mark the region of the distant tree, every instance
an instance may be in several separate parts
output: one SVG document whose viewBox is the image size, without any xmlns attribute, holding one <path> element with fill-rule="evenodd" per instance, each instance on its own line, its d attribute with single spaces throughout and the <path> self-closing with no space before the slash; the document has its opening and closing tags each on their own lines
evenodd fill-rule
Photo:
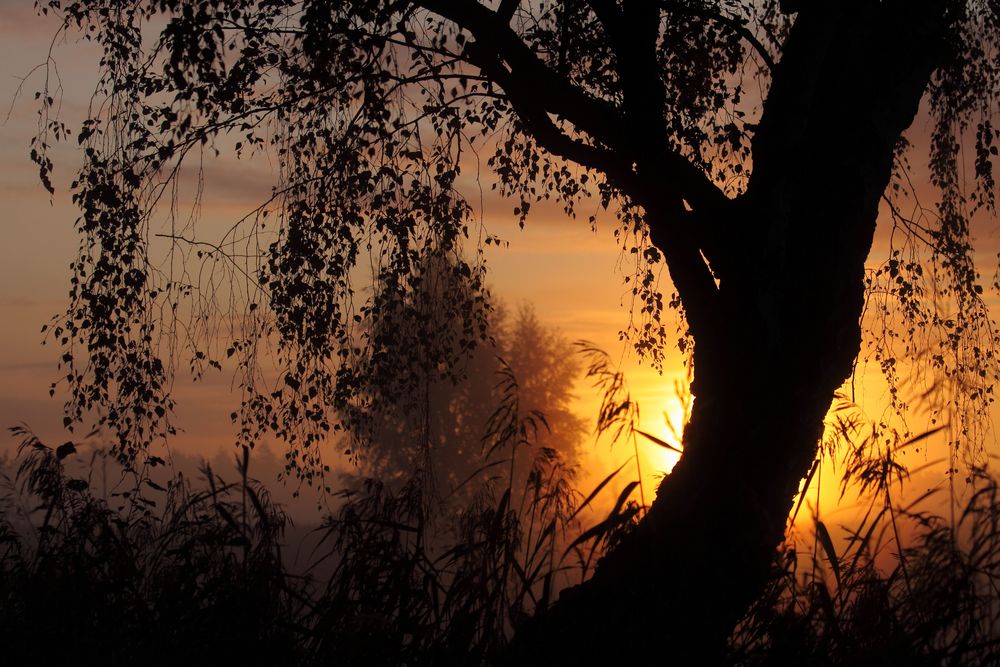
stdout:
<svg viewBox="0 0 1000 667">
<path fill-rule="evenodd" d="M 370 435 L 358 457 L 360 474 L 386 482 L 410 483 L 415 473 L 426 475 L 426 483 L 439 500 L 457 501 L 461 510 L 491 477 L 522 489 L 537 456 L 555 456 L 568 470 L 576 467 L 587 434 L 584 421 L 572 411 L 573 390 L 582 368 L 569 343 L 540 323 L 532 306 L 522 305 L 512 318 L 500 303 L 490 316 L 490 343 L 478 346 L 452 367 L 416 371 L 411 394 L 393 393 L 393 400 L 383 402 L 373 416 Z M 429 312 L 411 311 L 427 330 L 411 337 L 401 336 L 409 345 L 428 348 L 449 337 Z M 500 424 L 527 422 L 532 432 L 527 442 L 497 436 Z M 397 351 L 396 363 L 403 364 L 427 353 L 408 348 Z M 403 322 L 394 322 L 391 328 L 399 333 L 406 328 Z"/>
<path fill-rule="evenodd" d="M 236 419 L 248 444 L 270 431 L 290 443 L 290 467 L 308 476 L 322 469 L 317 444 L 366 413 L 369 388 L 394 377 L 377 373 L 381 342 L 363 331 L 417 287 L 427 249 L 451 255 L 453 271 L 468 284 L 447 307 L 461 325 L 453 350 L 466 351 L 487 334 L 478 304 L 484 296 L 482 263 L 459 254 L 476 212 L 462 176 L 484 165 L 522 223 L 539 200 L 557 199 L 571 216 L 588 196 L 617 211 L 623 241 L 638 261 L 631 285 L 641 317 L 627 330 L 639 350 L 659 362 L 669 335 L 660 317 L 668 304 L 682 306 L 693 350 L 695 402 L 681 457 L 640 526 L 603 561 L 594 576 L 517 634 L 513 653 L 558 662 L 626 661 L 658 654 L 709 660 L 766 581 L 795 491 L 812 464 L 832 396 L 852 371 L 861 345 L 866 293 L 889 296 L 877 335 L 889 379 L 901 354 L 927 347 L 926 363 L 956 382 L 965 434 L 992 399 L 996 347 L 973 258 L 972 215 L 994 215 L 1000 7 L 995 0 L 574 0 L 564 2 L 444 0 L 52 0 L 39 5 L 103 47 L 100 88 L 78 138 L 86 156 L 73 193 L 82 211 L 70 310 L 52 333 L 66 347 L 69 425 L 96 409 L 125 460 L 143 455 L 152 441 L 170 432 L 170 349 L 190 349 L 194 370 L 217 362 L 218 325 L 233 326 L 225 350 L 237 360 L 245 399 Z M 207 245 L 179 222 L 154 243 L 151 215 L 184 163 L 207 150 L 275 155 L 281 174 L 271 202 L 221 240 Z M 924 100 L 931 119 L 929 178 L 940 200 L 931 211 L 903 197 L 912 187 L 906 131 Z M 31 153 L 48 187 L 50 141 L 64 137 L 49 90 L 42 90 L 42 130 Z M 883 200 L 898 240 L 883 270 L 867 274 L 865 265 Z M 179 267 L 182 256 L 198 254 L 215 280 L 232 278 L 223 294 L 205 294 Z M 258 350 L 276 340 L 281 379 L 270 384 L 260 370 Z M 661 263 L 668 269 L 677 298 L 661 294 L 656 280 Z M 356 299 L 355 282 L 374 282 L 370 298 Z M 234 318 L 215 318 L 219 302 L 235 305 Z M 171 255 L 166 265 L 153 255 L 161 240 Z"/>
</svg>

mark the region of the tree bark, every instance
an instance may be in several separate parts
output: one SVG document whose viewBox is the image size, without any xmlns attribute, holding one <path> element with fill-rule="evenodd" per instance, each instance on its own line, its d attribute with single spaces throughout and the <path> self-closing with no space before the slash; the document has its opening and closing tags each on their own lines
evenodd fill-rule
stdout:
<svg viewBox="0 0 1000 667">
<path fill-rule="evenodd" d="M 746 195 L 716 213 L 714 222 L 729 249 L 717 266 L 719 308 L 712 327 L 695 338 L 694 412 L 684 435 L 684 455 L 662 484 L 648 514 L 624 542 L 604 558 L 590 581 L 563 592 L 556 605 L 519 628 L 508 656 L 512 664 L 623 664 L 655 654 L 678 664 L 708 664 L 723 661 L 727 636 L 765 586 L 797 487 L 812 464 L 833 394 L 850 374 L 861 343 L 860 319 L 864 302 L 864 263 L 871 246 L 881 197 L 889 182 L 898 138 L 912 122 L 933 71 L 943 56 L 948 2 L 815 2 L 800 14 L 785 46 L 754 141 L 754 167 Z M 643 203 L 652 227 L 659 208 L 653 199 Z"/>
</svg>

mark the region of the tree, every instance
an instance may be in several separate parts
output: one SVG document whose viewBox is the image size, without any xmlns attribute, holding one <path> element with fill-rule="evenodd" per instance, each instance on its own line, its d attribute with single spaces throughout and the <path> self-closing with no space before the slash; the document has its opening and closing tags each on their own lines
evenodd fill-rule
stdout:
<svg viewBox="0 0 1000 667">
<path fill-rule="evenodd" d="M 644 318 L 631 331 L 636 347 L 657 362 L 665 345 L 664 302 L 682 306 L 694 363 L 694 406 L 680 463 L 663 483 L 646 518 L 586 582 L 517 634 L 513 654 L 587 660 L 642 656 L 651 648 L 691 659 L 717 649 L 764 583 L 794 495 L 815 456 L 824 415 L 859 353 L 867 287 L 887 287 L 903 318 L 901 335 L 912 340 L 932 331 L 928 360 L 964 386 L 959 402 L 971 419 L 989 402 L 996 371 L 991 330 L 972 253 L 970 221 L 976 213 L 994 214 L 1000 6 L 993 0 L 597 0 L 476 2 L 472 0 L 160 0 L 110 4 L 97 0 L 51 0 L 43 5 L 104 47 L 97 104 L 79 136 L 86 155 L 74 195 L 83 210 L 71 308 L 54 333 L 67 348 L 68 424 L 99 408 L 99 422 L 116 434 L 119 454 L 132 460 L 170 430 L 169 365 L 158 340 L 185 316 L 196 324 L 189 348 L 194 367 L 215 362 L 209 306 L 193 285 L 161 275 L 150 255 L 149 214 L 183 162 L 206 146 L 247 155 L 272 150 L 281 165 L 280 183 L 260 213 L 213 246 L 171 230 L 170 253 L 198 252 L 236 278 L 225 296 L 245 309 L 226 351 L 237 359 L 245 401 L 236 418 L 248 443 L 269 430 L 291 443 L 290 467 L 309 477 L 321 466 L 317 443 L 370 410 L 363 400 L 378 377 L 379 343 L 361 331 L 417 287 L 421 255 L 431 248 L 450 255 L 468 286 L 449 307 L 462 326 L 454 349 L 467 350 L 486 334 L 477 303 L 484 298 L 482 263 L 463 260 L 458 250 L 475 216 L 459 178 L 484 150 L 499 193 L 514 199 L 522 224 L 537 201 L 556 198 L 571 216 L 586 196 L 617 210 L 626 242 L 640 259 L 632 290 Z M 924 100 L 933 121 L 928 169 L 940 200 L 933 215 L 908 215 L 899 203 L 909 184 L 906 131 Z M 865 272 L 882 199 L 909 252 L 896 249 L 881 273 Z M 48 142 L 65 134 L 48 91 L 42 91 L 42 132 L 31 154 L 48 184 Z M 281 380 L 269 386 L 256 359 L 259 343 L 277 339 Z M 664 298 L 655 284 L 661 262 L 668 270 L 677 298 Z M 353 283 L 374 279 L 373 295 L 356 309 Z M 965 142 L 975 145 L 970 187 L 961 176 Z M 358 269 L 366 249 L 374 253 L 371 273 Z M 890 375 L 896 358 L 888 353 L 881 361 Z"/>
<path fill-rule="evenodd" d="M 434 494 L 452 508 L 462 510 L 488 480 L 512 476 L 515 489 L 526 482 L 538 454 L 554 457 L 570 470 L 576 469 L 586 435 L 584 421 L 572 411 L 573 387 L 581 369 L 568 342 L 539 322 L 533 307 L 522 305 L 512 317 L 501 304 L 494 303 L 489 330 L 492 343 L 476 347 L 457 366 L 441 368 L 444 373 L 418 368 L 417 390 L 406 397 L 395 392 L 376 401 L 388 404 L 386 409 L 380 410 L 369 441 L 359 454 L 361 474 L 386 483 L 408 483 L 416 473 L 424 474 Z M 444 296 L 435 288 L 436 295 L 408 313 L 400 312 L 386 323 L 395 334 L 383 349 L 395 351 L 396 359 L 392 366 L 410 371 L 414 356 L 426 356 L 425 349 L 451 338 L 435 320 L 432 306 Z M 500 430 L 512 423 L 527 423 L 531 431 L 529 444 L 505 436 Z M 439 288 L 448 281 L 436 281 Z M 515 414 L 503 412 L 508 406 Z"/>
</svg>

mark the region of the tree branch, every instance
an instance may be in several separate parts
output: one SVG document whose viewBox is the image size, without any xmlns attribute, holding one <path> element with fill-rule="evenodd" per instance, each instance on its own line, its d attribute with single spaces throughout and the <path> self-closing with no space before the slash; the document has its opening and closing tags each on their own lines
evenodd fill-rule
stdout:
<svg viewBox="0 0 1000 667">
<path fill-rule="evenodd" d="M 543 107 L 549 112 L 569 120 L 575 127 L 613 150 L 627 149 L 622 130 L 621 116 L 611 104 L 590 96 L 548 67 L 495 12 L 475 2 L 457 2 L 453 0 L 416 0 L 417 4 L 453 22 L 463 29 L 468 30 L 483 47 L 496 53 L 500 60 L 507 64 L 517 78 L 528 83 L 539 97 Z"/>
<path fill-rule="evenodd" d="M 496 12 L 498 18 L 502 23 L 504 25 L 508 26 L 520 4 L 520 0 L 503 0 Z"/>
<path fill-rule="evenodd" d="M 587 4 L 604 27 L 606 32 L 613 30 L 618 26 L 622 16 L 621 11 L 617 4 L 614 0 L 587 0 Z"/>
<path fill-rule="evenodd" d="M 476 2 L 456 2 L 452 0 L 416 0 L 419 5 L 470 32 L 475 40 L 466 45 L 467 60 L 505 91 L 514 110 L 541 147 L 554 154 L 603 172 L 615 185 L 646 210 L 652 240 L 665 256 L 673 281 L 682 299 L 694 334 L 706 331 L 714 319 L 716 286 L 697 241 L 696 232 L 685 215 L 684 201 L 697 210 L 716 210 L 730 201 L 697 166 L 669 147 L 662 116 L 664 92 L 656 52 L 660 9 L 655 5 L 630 5 L 632 12 L 622 13 L 613 3 L 597 0 L 590 3 L 597 16 L 609 22 L 605 26 L 619 59 L 619 71 L 626 102 L 624 115 L 610 103 L 594 98 L 546 65 L 499 14 Z M 565 119 L 594 140 L 594 145 L 575 140 L 554 123 L 549 114 Z"/>
<path fill-rule="evenodd" d="M 484 54 L 494 53 L 501 67 L 491 64 L 491 76 L 503 79 L 505 86 L 495 79 L 507 92 L 512 86 L 518 89 L 516 93 L 529 93 L 537 98 L 534 103 L 522 98 L 520 109 L 531 108 L 566 119 L 576 128 L 630 163 L 638 162 L 650 154 L 653 145 L 669 179 L 660 186 L 671 189 L 678 200 L 685 199 L 695 208 L 719 207 L 729 200 L 703 172 L 678 153 L 669 149 L 663 135 L 661 118 L 659 131 L 648 125 L 663 106 L 648 109 L 645 132 L 637 132 L 614 106 L 605 101 L 594 98 L 548 67 L 495 12 L 478 3 L 449 0 L 416 0 L 419 5 L 453 22 L 473 34 L 479 46 L 467 45 L 467 52 L 475 51 L 477 62 L 469 62 L 478 67 L 486 61 Z M 637 92 L 645 85 L 655 85 L 662 89 L 662 83 L 650 79 L 659 76 L 654 54 L 643 62 L 644 76 L 637 78 Z M 598 17 L 611 21 L 621 13 L 610 0 L 589 0 Z M 623 24 L 610 23 L 605 30 L 618 34 L 617 41 L 623 45 L 629 43 Z"/>
<path fill-rule="evenodd" d="M 536 89 L 527 81 L 508 71 L 498 57 L 486 50 L 478 43 L 470 43 L 466 51 L 469 61 L 506 92 L 507 98 L 515 112 L 541 147 L 553 154 L 605 173 L 623 188 L 635 177 L 628 162 L 614 151 L 575 140 L 556 125 L 540 102 Z"/>
<path fill-rule="evenodd" d="M 659 33 L 659 7 L 645 3 L 628 5 L 628 10 L 623 12 L 613 0 L 586 0 L 602 24 L 616 55 L 624 100 L 624 119 L 631 158 L 637 165 L 656 172 L 664 178 L 658 190 L 675 198 L 678 210 L 683 210 L 681 201 L 685 200 L 695 209 L 718 209 L 730 201 L 701 170 L 669 146 L 662 115 L 664 107 L 664 92 L 656 50 L 656 43 Z"/>
<path fill-rule="evenodd" d="M 709 9 L 703 6 L 681 5 L 672 0 L 663 0 L 660 5 L 666 11 L 700 17 L 719 24 L 727 28 L 748 43 L 761 59 L 769 70 L 773 71 L 775 67 L 775 61 L 764 45 L 759 40 L 749 29 L 743 21 Z"/>
</svg>

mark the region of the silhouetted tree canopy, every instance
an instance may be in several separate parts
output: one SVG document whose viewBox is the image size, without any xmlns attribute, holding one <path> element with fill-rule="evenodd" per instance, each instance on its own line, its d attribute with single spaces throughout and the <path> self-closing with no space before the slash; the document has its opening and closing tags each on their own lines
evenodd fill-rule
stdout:
<svg viewBox="0 0 1000 667">
<path fill-rule="evenodd" d="M 602 633 L 623 631 L 638 614 L 637 635 L 653 637 L 666 626 L 683 653 L 699 641 L 716 646 L 760 590 L 797 486 L 811 464 L 833 394 L 854 368 L 865 326 L 893 387 L 902 361 L 912 357 L 957 389 L 946 408 L 961 426 L 954 444 L 975 444 L 997 372 L 992 328 L 974 255 L 972 220 L 995 215 L 1000 4 L 993 0 L 573 0 L 562 2 L 503 0 L 139 0 L 124 2 L 51 0 L 38 5 L 61 16 L 64 29 L 101 45 L 100 85 L 79 135 L 85 158 L 74 188 L 82 246 L 73 268 L 71 307 L 52 332 L 66 349 L 67 425 L 95 411 L 126 461 L 145 455 L 151 443 L 170 433 L 172 369 L 185 356 L 196 371 L 233 357 L 244 401 L 235 417 L 247 445 L 269 431 L 291 444 L 290 468 L 308 476 L 321 468 L 317 444 L 373 415 L 372 392 L 407 392 L 408 381 L 380 336 L 424 335 L 386 325 L 421 288 L 428 256 L 439 255 L 462 288 L 445 290 L 439 305 L 449 338 L 421 351 L 420 363 L 441 373 L 488 334 L 482 247 L 497 241 L 481 228 L 480 180 L 509 200 L 522 225 L 539 201 L 556 200 L 571 217 L 588 197 L 616 213 L 621 243 L 636 260 L 629 282 L 638 316 L 625 328 L 638 350 L 659 364 L 670 334 L 662 318 L 667 305 L 682 306 L 687 328 L 680 345 L 693 353 L 695 402 L 683 457 L 633 538 L 605 560 L 594 579 L 564 600 L 525 645 L 568 646 L 573 635 L 591 638 L 576 650 L 594 660 Z M 153 212 L 172 198 L 181 165 L 211 151 L 275 158 L 279 171 L 272 198 L 222 238 L 205 242 L 176 214 L 160 229 Z M 44 89 L 41 130 L 31 154 L 48 186 L 50 141 L 69 136 Z M 893 227 L 891 256 L 873 272 L 865 266 L 882 204 Z M 920 137 L 905 133 L 922 106 L 930 120 L 929 155 L 909 149 Z M 265 373 L 261 349 L 277 346 L 277 380 Z M 657 278 L 665 265 L 676 293 L 663 295 Z M 936 193 L 930 203 L 914 181 L 921 173 Z M 203 259 L 214 280 L 198 281 L 195 266 Z M 704 576 L 651 578 L 654 571 L 698 573 Z M 694 591 L 689 581 L 718 580 L 711 590 Z"/>
<path fill-rule="evenodd" d="M 488 167 L 500 194 L 514 199 L 522 222 L 537 201 L 557 198 L 571 215 L 586 196 L 620 210 L 623 230 L 640 252 L 634 291 L 644 317 L 631 331 L 638 348 L 658 359 L 666 337 L 656 269 L 664 256 L 694 333 L 711 310 L 712 281 L 736 270 L 734 253 L 752 258 L 760 229 L 719 219 L 720 213 L 744 196 L 754 172 L 749 161 L 754 141 L 762 145 L 761 108 L 799 7 L 773 0 L 733 2 L 669 1 L 622 5 L 615 2 L 307 2 L 170 0 L 162 2 L 39 2 L 102 49 L 101 78 L 90 116 L 76 136 L 87 157 L 74 188 L 83 246 L 74 267 L 73 307 L 54 335 L 72 349 L 66 358 L 71 421 L 98 407 L 124 455 L 134 457 L 168 429 L 170 358 L 165 365 L 161 334 L 179 330 L 185 297 L 194 297 L 194 321 L 213 312 L 193 280 L 170 278 L 151 247 L 151 210 L 166 197 L 183 160 L 199 159 L 205 148 L 251 156 L 273 152 L 281 169 L 273 198 L 253 217 L 201 252 L 228 256 L 245 318 L 227 350 L 244 370 L 245 405 L 239 416 L 249 442 L 264 429 L 277 430 L 311 463 L 310 446 L 337 426 L 331 413 L 349 405 L 368 375 L 357 370 L 379 343 L 358 339 L 357 320 L 373 320 L 415 286 L 423 253 L 449 253 L 470 287 L 449 315 L 465 322 L 458 347 L 471 347 L 482 334 L 482 264 L 456 254 L 478 215 L 460 175 Z M 929 175 L 943 196 L 930 220 L 899 204 L 897 225 L 941 270 L 943 296 L 958 301 L 958 318 L 975 318 L 981 304 L 968 227 L 972 213 L 994 205 L 997 7 L 986 0 L 943 2 L 932 19 L 946 25 L 947 62 L 937 68 L 928 89 L 934 125 Z M 923 324 L 935 316 L 914 261 L 894 258 L 888 285 L 905 301 L 909 322 Z M 52 115 L 50 91 L 42 91 L 44 123 L 32 154 L 46 183 L 51 165 L 44 149 L 69 131 Z M 267 388 L 255 377 L 257 340 L 278 338 L 284 382 Z M 819 8 L 858 24 L 871 11 L 891 27 L 897 4 L 857 2 Z M 372 251 L 376 288 L 369 299 L 354 299 L 359 260 Z M 197 368 L 215 360 L 201 325 L 183 343 Z M 974 144 L 974 179 L 961 178 L 958 149 L 966 137 Z M 187 258 L 196 239 L 173 228 L 168 253 Z M 640 194 L 653 188 L 666 209 L 651 224 Z M 798 137 L 822 160 L 824 137 L 815 131 Z M 895 185 L 905 187 L 904 144 L 899 144 Z M 782 156 L 754 155 L 755 165 Z"/>
</svg>

